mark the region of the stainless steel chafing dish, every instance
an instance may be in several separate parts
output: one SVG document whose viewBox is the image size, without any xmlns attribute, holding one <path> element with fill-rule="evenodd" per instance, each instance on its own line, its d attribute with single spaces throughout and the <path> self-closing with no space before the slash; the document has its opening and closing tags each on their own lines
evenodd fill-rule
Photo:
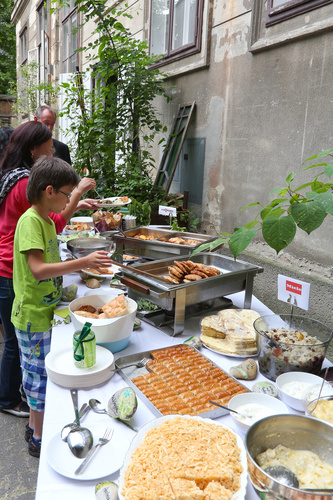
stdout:
<svg viewBox="0 0 333 500">
<path fill-rule="evenodd" d="M 219 268 L 221 274 L 189 283 L 172 284 L 163 280 L 163 276 L 168 274 L 168 267 L 174 265 L 174 260 L 188 260 L 188 256 L 184 255 L 145 263 L 139 263 L 123 268 L 117 275 L 121 282 L 129 287 L 129 294 L 133 299 L 145 298 L 167 311 L 174 311 L 173 336 L 184 332 L 185 312 L 186 307 L 242 291 L 245 291 L 244 308 L 251 308 L 254 275 L 263 271 L 264 268 L 241 261 L 236 261 L 229 257 L 216 254 L 202 252 L 191 257 L 191 261 Z M 146 272 L 140 275 L 135 269 Z"/>
<path fill-rule="evenodd" d="M 181 232 L 143 226 L 116 233 L 114 236 L 114 241 L 116 244 L 116 248 L 115 252 L 117 256 L 117 260 L 122 263 L 121 258 L 123 253 L 140 256 L 151 259 L 162 259 L 171 256 L 177 257 L 181 255 L 189 256 L 193 250 L 202 244 L 216 240 L 215 236 L 186 232 Z M 171 238 L 181 238 L 187 244 L 180 244 L 167 242 Z M 155 239 L 140 239 L 135 236 L 140 236 L 144 237 L 153 238 Z M 195 240 L 199 243 L 193 245 L 191 240 Z"/>
</svg>

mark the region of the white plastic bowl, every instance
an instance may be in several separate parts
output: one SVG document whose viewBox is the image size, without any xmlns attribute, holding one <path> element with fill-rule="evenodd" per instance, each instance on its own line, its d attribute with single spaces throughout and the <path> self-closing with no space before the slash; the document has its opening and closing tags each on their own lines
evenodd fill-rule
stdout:
<svg viewBox="0 0 333 500">
<path fill-rule="evenodd" d="M 75 330 L 81 330 L 86 322 L 90 322 L 92 325 L 91 329 L 95 334 L 97 344 L 102 346 L 114 353 L 125 349 L 129 341 L 133 330 L 137 307 L 137 303 L 133 300 L 126 297 L 127 306 L 130 312 L 126 315 L 118 318 L 100 319 L 86 318 L 82 316 L 76 315 L 73 311 L 77 310 L 81 305 L 88 304 L 98 308 L 103 306 L 111 300 L 115 298 L 115 294 L 111 292 L 108 294 L 104 293 L 81 297 L 74 300 L 69 304 L 69 309 L 72 322 Z"/>
<path fill-rule="evenodd" d="M 70 225 L 73 225 L 74 223 L 83 222 L 89 224 L 93 229 L 93 218 L 88 216 L 80 216 L 82 217 L 76 216 L 78 217 L 72 217 L 70 220 Z"/>
<path fill-rule="evenodd" d="M 245 432 L 257 421 L 270 415 L 276 415 L 289 413 L 287 406 L 281 401 L 276 398 L 269 395 L 254 392 L 250 392 L 236 395 L 229 401 L 228 406 L 231 409 L 241 412 L 241 407 L 248 405 L 258 405 L 265 408 L 267 411 L 259 411 L 256 417 L 251 423 L 247 423 L 240 421 L 238 415 L 230 411 L 230 414 L 240 429 Z"/>
<path fill-rule="evenodd" d="M 276 382 L 279 392 L 279 398 L 285 403 L 292 408 L 299 411 L 303 412 L 305 411 L 304 404 L 304 400 L 311 387 L 314 389 L 322 384 L 323 379 L 316 375 L 310 373 L 302 372 L 287 372 L 277 377 Z M 296 384 L 310 384 L 306 386 L 299 385 L 299 388 L 297 396 L 293 396 L 287 393 L 284 389 L 285 385 L 290 383 L 293 382 Z M 327 388 L 330 388 L 328 383 L 324 385 L 322 394 L 323 396 L 327 394 Z"/>
</svg>

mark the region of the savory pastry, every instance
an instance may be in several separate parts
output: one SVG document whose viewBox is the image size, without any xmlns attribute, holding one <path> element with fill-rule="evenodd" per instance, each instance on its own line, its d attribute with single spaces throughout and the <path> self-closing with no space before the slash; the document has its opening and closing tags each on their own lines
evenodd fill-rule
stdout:
<svg viewBox="0 0 333 500">
<path fill-rule="evenodd" d="M 252 323 L 261 315 L 255 311 L 246 309 L 241 310 L 229 309 L 224 309 L 217 314 L 206 317 L 201 321 L 201 334 L 200 339 L 206 346 L 219 352 L 232 355 L 252 355 L 257 353 L 256 334 Z"/>
<path fill-rule="evenodd" d="M 81 310 L 77 310 L 73 312 L 75 313 L 74 314 L 88 318 L 98 319 L 100 315 L 96 314 Z"/>
<path fill-rule="evenodd" d="M 211 277 L 220 275 L 220 272 L 217 268 L 200 263 L 195 263 L 191 261 L 174 261 L 174 266 L 169 266 L 168 268 L 169 276 L 162 276 L 165 280 L 175 284 L 182 283 L 182 282 L 187 283 Z"/>
<path fill-rule="evenodd" d="M 126 306 L 125 297 L 123 294 L 118 296 L 103 306 L 102 305 L 102 310 L 104 314 L 106 314 L 108 318 L 112 318 L 119 317 L 123 316 L 128 313 L 127 304 Z"/>
<path fill-rule="evenodd" d="M 96 314 L 96 308 L 93 306 L 89 304 L 83 304 L 85 305 L 81 305 L 76 312 L 79 311 L 85 311 L 91 313 Z"/>
</svg>

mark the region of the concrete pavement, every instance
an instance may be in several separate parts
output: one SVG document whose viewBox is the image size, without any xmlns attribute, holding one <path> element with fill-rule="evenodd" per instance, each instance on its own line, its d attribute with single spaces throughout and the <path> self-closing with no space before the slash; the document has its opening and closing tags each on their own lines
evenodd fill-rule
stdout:
<svg viewBox="0 0 333 500">
<path fill-rule="evenodd" d="M 0 412 L 0 425 L 1 429 L 0 440 L 0 498 L 14 500 L 34 500 L 36 489 L 39 459 L 29 455 L 26 442 L 24 436 L 25 425 L 29 420 L 26 418 L 20 418 L 4 413 Z M 3 352 L 4 344 L 2 336 L 0 334 L 0 360 Z"/>
</svg>

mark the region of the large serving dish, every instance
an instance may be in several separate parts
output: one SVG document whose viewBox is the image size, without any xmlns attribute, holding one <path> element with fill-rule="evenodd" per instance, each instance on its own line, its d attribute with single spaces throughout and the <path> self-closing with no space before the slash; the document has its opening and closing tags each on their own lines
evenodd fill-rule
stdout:
<svg viewBox="0 0 333 500">
<path fill-rule="evenodd" d="M 332 329 L 325 325 L 321 322 L 305 316 L 286 314 L 269 314 L 255 320 L 254 327 L 257 333 L 258 355 L 259 370 L 266 377 L 275 381 L 277 377 L 283 373 L 293 371 L 309 372 L 317 375 L 320 371 L 325 358 L 328 346 L 333 336 Z"/>
<path fill-rule="evenodd" d="M 293 450 L 308 450 L 318 455 L 320 459 L 332 466 L 333 466 L 333 437 L 332 426 L 312 418 L 290 414 L 268 417 L 263 419 L 253 425 L 246 434 L 245 443 L 248 460 L 248 471 L 251 482 L 256 492 L 261 499 L 267 495 L 267 498 L 282 498 L 290 500 L 332 500 L 332 495 L 330 492 L 326 493 L 312 493 L 296 488 L 285 486 L 269 476 L 258 464 L 256 458 L 260 453 L 264 452 L 268 449 L 273 449 L 278 445 L 282 445 Z M 274 496 L 271 497 L 267 491 L 267 488 L 275 491 Z"/>
<path fill-rule="evenodd" d="M 73 349 L 52 350 L 45 358 L 45 365 L 47 374 L 50 380 L 58 385 L 68 388 L 88 388 L 105 382 L 111 378 L 114 365 L 114 358 L 112 353 L 108 350 L 101 346 L 96 346 L 96 364 L 90 368 L 79 368 L 74 364 L 73 353 Z"/>
<path fill-rule="evenodd" d="M 124 231 L 115 235 L 114 240 L 116 244 L 116 253 L 120 256 L 126 253 L 152 259 L 162 259 L 171 256 L 190 255 L 194 249 L 202 244 L 214 241 L 216 237 L 209 235 L 195 233 L 174 231 L 165 229 L 155 228 L 147 226 L 141 226 Z M 179 238 L 185 243 L 181 244 L 168 242 L 172 238 Z M 193 244 L 193 240 L 199 243 Z"/>
<path fill-rule="evenodd" d="M 126 469 L 127 469 L 130 463 L 132 455 L 140 444 L 143 442 L 146 436 L 147 432 L 159 426 L 166 421 L 180 418 L 184 419 L 188 419 L 191 421 L 199 421 L 206 422 L 212 425 L 220 426 L 231 432 L 236 438 L 237 445 L 240 450 L 240 460 L 242 468 L 240 487 L 238 491 L 233 494 L 231 500 L 244 500 L 245 498 L 247 481 L 247 468 L 246 453 L 243 441 L 233 430 L 219 422 L 215 422 L 197 417 L 173 415 L 173 416 L 162 417 L 153 420 L 143 427 L 134 438 L 126 454 L 123 466 L 120 471 L 118 496 L 120 500 L 126 500 L 125 496 L 121 493 L 124 485 Z M 200 437 L 198 435 L 198 442 L 200 441 Z M 137 481 L 141 481 L 139 477 Z M 184 461 L 186 461 L 183 454 Z"/>
<path fill-rule="evenodd" d="M 97 238 L 81 237 L 83 238 L 72 239 L 67 242 L 67 247 L 74 257 L 79 258 L 88 255 L 93 252 L 103 250 L 108 252 L 110 249 L 110 242 L 105 239 L 101 238 Z"/>
<path fill-rule="evenodd" d="M 201 252 L 190 258 L 192 262 L 214 267 L 220 271 L 220 275 L 215 276 L 188 283 L 171 284 L 164 280 L 163 276 L 168 274 L 168 267 L 174 265 L 174 261 L 188 260 L 188 256 L 184 255 L 150 262 L 138 263 L 123 268 L 119 276 L 123 284 L 128 285 L 130 296 L 134 298 L 146 298 L 167 311 L 174 311 L 173 335 L 177 335 L 184 330 L 185 312 L 185 307 L 208 301 L 245 290 L 244 303 L 244 308 L 250 309 L 251 305 L 254 275 L 263 271 L 263 268 L 214 253 Z M 145 276 L 135 271 L 145 271 Z"/>
<path fill-rule="evenodd" d="M 128 345 L 133 329 L 137 309 L 137 305 L 135 301 L 129 298 L 126 299 L 129 312 L 124 316 L 113 318 L 101 319 L 87 318 L 74 313 L 80 306 L 89 304 L 98 309 L 116 297 L 112 291 L 108 294 L 104 293 L 81 297 L 76 299 L 69 304 L 70 315 L 75 329 L 80 331 L 88 320 L 92 325 L 91 329 L 95 334 L 97 344 L 108 349 L 114 353 L 122 350 Z"/>
<path fill-rule="evenodd" d="M 129 386 L 133 388 L 153 414 L 158 417 L 174 413 L 196 415 L 203 417 L 216 418 L 229 412 L 225 409 L 209 404 L 209 399 L 226 406 L 233 395 L 250 391 L 240 381 L 236 380 L 193 347 L 180 344 L 172 347 L 157 349 L 124 356 L 117 359 L 116 364 L 120 374 Z M 135 367 L 121 368 L 129 363 L 136 363 L 144 358 L 150 360 L 160 357 L 167 356 L 168 367 L 163 361 L 157 367 L 158 376 L 148 371 L 148 367 Z M 149 383 L 147 392 L 144 387 L 145 383 Z M 156 370 L 156 368 L 150 367 L 150 370 Z M 148 379 L 152 381 L 150 385 Z"/>
</svg>

